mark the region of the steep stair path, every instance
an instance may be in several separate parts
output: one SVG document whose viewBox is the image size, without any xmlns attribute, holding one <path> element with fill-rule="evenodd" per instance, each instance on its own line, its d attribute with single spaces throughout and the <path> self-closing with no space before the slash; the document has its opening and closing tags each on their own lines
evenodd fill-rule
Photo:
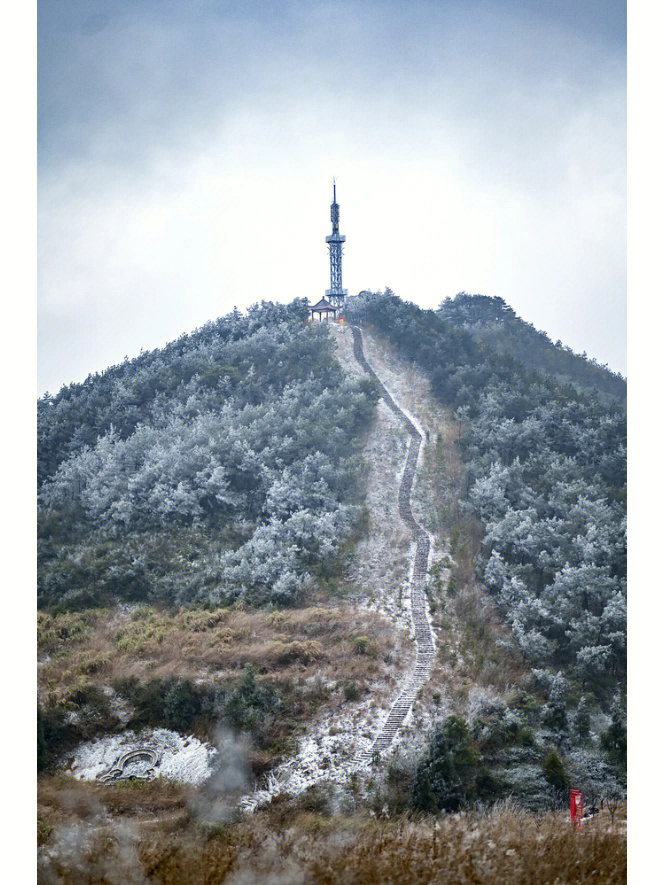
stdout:
<svg viewBox="0 0 664 885">
<path fill-rule="evenodd" d="M 376 737 L 370 747 L 349 760 L 322 770 L 317 758 L 323 751 L 312 746 L 268 775 L 261 786 L 239 800 L 238 805 L 249 813 L 283 792 L 298 794 L 321 780 L 346 782 L 352 774 L 365 770 L 388 750 L 411 709 L 421 687 L 429 678 L 435 654 L 435 644 L 429 621 L 429 609 L 425 589 L 430 550 L 430 539 L 414 518 L 411 507 L 411 493 L 423 437 L 411 419 L 397 404 L 364 355 L 362 331 L 352 325 L 354 356 L 359 365 L 375 382 L 386 404 L 404 424 L 409 436 L 405 466 L 398 490 L 398 512 L 411 532 L 415 545 L 410 584 L 410 615 L 416 651 L 415 668 L 404 677 L 401 689 Z"/>
<path fill-rule="evenodd" d="M 359 756 L 357 762 L 365 763 L 382 754 L 388 749 L 411 709 L 421 687 L 429 678 L 435 655 L 435 644 L 429 621 L 429 609 L 425 589 L 430 549 L 430 539 L 414 518 L 411 507 L 411 492 L 423 437 L 411 419 L 397 404 L 365 357 L 361 330 L 353 325 L 352 329 L 355 358 L 364 371 L 374 380 L 386 404 L 403 422 L 410 437 L 404 471 L 398 491 L 398 512 L 412 533 L 416 545 L 410 587 L 411 619 L 416 649 L 416 659 L 415 668 L 393 705 L 386 720 L 374 742 L 372 748 Z"/>
</svg>

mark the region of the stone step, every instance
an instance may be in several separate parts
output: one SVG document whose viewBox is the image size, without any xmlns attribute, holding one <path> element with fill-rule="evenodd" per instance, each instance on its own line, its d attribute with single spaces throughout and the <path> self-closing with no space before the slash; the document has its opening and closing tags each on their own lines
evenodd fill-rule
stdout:
<svg viewBox="0 0 664 885">
<path fill-rule="evenodd" d="M 416 521 L 411 506 L 411 497 L 420 450 L 423 440 L 421 435 L 413 423 L 396 403 L 364 355 L 362 335 L 359 329 L 351 325 L 355 357 L 366 373 L 373 378 L 385 403 L 402 421 L 410 436 L 403 473 L 397 492 L 397 512 L 413 533 L 416 544 L 411 582 L 411 620 L 417 651 L 415 667 L 397 699 L 393 703 L 387 718 L 374 742 L 372 750 L 360 753 L 357 758 L 367 762 L 374 751 L 388 748 L 413 705 L 422 686 L 429 678 L 435 657 L 435 648 L 428 618 L 429 612 L 428 601 L 423 590 L 427 578 L 430 548 L 429 536 Z"/>
</svg>

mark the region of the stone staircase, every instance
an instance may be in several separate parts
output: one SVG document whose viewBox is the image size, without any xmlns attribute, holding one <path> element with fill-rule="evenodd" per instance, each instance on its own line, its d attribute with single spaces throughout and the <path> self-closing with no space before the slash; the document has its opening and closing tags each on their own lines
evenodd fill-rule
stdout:
<svg viewBox="0 0 664 885">
<path fill-rule="evenodd" d="M 410 588 L 411 606 L 411 618 L 416 648 L 416 661 L 415 668 L 402 689 L 370 750 L 359 755 L 357 761 L 365 764 L 388 749 L 411 709 L 421 687 L 429 678 L 435 655 L 435 644 L 428 617 L 429 611 L 425 588 L 430 549 L 430 539 L 414 518 L 411 507 L 411 494 L 420 450 L 423 440 L 419 430 L 394 400 L 364 356 L 362 333 L 359 328 L 352 326 L 354 354 L 357 361 L 376 384 L 386 405 L 394 412 L 404 424 L 410 436 L 405 467 L 398 491 L 398 512 L 411 531 L 416 544 Z"/>
<path fill-rule="evenodd" d="M 366 770 L 372 762 L 389 748 L 411 709 L 421 687 L 428 679 L 432 668 L 436 649 L 428 618 L 429 610 L 425 588 L 430 550 L 430 539 L 414 518 L 411 507 L 411 494 L 420 450 L 423 440 L 421 434 L 413 422 L 397 404 L 364 356 L 362 333 L 358 328 L 351 326 L 355 359 L 364 371 L 373 378 L 386 404 L 404 424 L 409 434 L 409 440 L 405 466 L 398 490 L 398 512 L 411 532 L 415 545 L 412 574 L 410 584 L 411 621 L 416 651 L 415 668 L 405 677 L 400 691 L 390 710 L 387 718 L 370 748 L 343 763 L 343 772 L 334 774 L 329 771 L 322 773 L 312 761 L 299 763 L 296 769 L 297 779 L 293 780 L 293 771 L 283 781 L 271 773 L 264 782 L 263 787 L 242 798 L 237 805 L 250 814 L 261 805 L 283 792 L 300 793 L 320 780 L 336 780 L 344 783 L 354 774 Z"/>
</svg>

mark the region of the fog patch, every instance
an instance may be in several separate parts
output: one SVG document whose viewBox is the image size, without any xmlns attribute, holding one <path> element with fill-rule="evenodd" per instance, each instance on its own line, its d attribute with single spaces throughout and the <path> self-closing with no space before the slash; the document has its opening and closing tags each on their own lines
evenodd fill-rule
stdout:
<svg viewBox="0 0 664 885">
<path fill-rule="evenodd" d="M 44 885 L 62 885 L 73 882 L 103 881 L 109 885 L 147 885 L 148 881 L 143 873 L 137 847 L 139 836 L 131 825 L 125 822 L 103 827 L 101 819 L 99 825 L 77 824 L 59 828 L 51 845 L 41 853 L 38 862 L 38 881 Z"/>
<path fill-rule="evenodd" d="M 230 822 L 237 814 L 237 802 L 251 787 L 251 775 L 248 760 L 250 747 L 247 740 L 242 737 L 237 738 L 228 730 L 220 729 L 215 736 L 216 754 L 214 765 L 211 775 L 191 799 L 189 803 L 189 813 L 204 827 L 214 827 Z"/>
</svg>

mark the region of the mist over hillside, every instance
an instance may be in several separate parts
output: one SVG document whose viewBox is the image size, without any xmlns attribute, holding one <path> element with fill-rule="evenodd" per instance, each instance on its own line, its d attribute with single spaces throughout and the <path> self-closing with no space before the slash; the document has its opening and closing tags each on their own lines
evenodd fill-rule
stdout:
<svg viewBox="0 0 664 885">
<path fill-rule="evenodd" d="M 625 379 L 618 373 L 612 372 L 607 365 L 601 365 L 584 354 L 578 355 L 560 341 L 553 343 L 545 332 L 537 330 L 534 326 L 517 316 L 515 312 L 502 298 L 468 294 L 464 292 L 442 301 L 438 311 L 441 318 L 457 328 L 467 329 L 478 339 L 500 353 L 507 353 L 519 360 L 527 368 L 536 369 L 552 375 L 563 382 L 573 382 L 580 390 L 595 391 L 624 400 L 627 392 Z"/>
</svg>

